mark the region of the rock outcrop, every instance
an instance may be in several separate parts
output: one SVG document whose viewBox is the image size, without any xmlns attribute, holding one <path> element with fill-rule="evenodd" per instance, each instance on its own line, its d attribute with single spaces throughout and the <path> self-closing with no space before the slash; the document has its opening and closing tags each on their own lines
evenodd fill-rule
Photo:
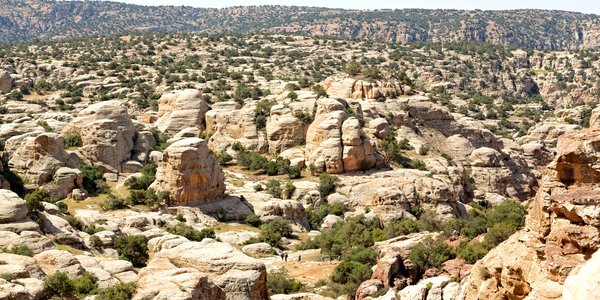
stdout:
<svg viewBox="0 0 600 300">
<path fill-rule="evenodd" d="M 51 181 L 55 172 L 60 168 L 65 166 L 68 159 L 68 155 L 64 148 L 64 140 L 60 135 L 53 133 L 45 133 L 35 137 L 28 137 L 24 139 L 19 147 L 12 155 L 9 165 L 12 170 L 20 174 L 26 182 L 38 185 L 43 185 Z"/>
<path fill-rule="evenodd" d="M 150 187 L 158 191 L 168 191 L 170 195 L 170 203 L 173 205 L 178 205 L 211 200 L 223 196 L 225 189 L 224 176 L 220 167 L 216 160 L 209 152 L 206 142 L 199 138 L 185 138 L 170 145 L 163 153 L 162 161 L 158 163 L 156 179 Z"/>
<path fill-rule="evenodd" d="M 208 141 L 209 148 L 216 153 L 226 150 L 231 147 L 234 143 L 238 142 L 247 149 L 261 153 L 266 153 L 269 147 L 265 132 L 258 129 L 255 120 L 255 113 L 257 101 L 248 102 L 242 107 L 237 103 L 232 101 L 230 102 L 222 102 L 214 104 L 211 110 L 206 113 L 206 132 L 210 137 Z"/>
<path fill-rule="evenodd" d="M 227 300 L 268 300 L 266 281 L 266 270 L 263 263 L 247 256 L 240 251 L 227 244 L 210 239 L 206 239 L 201 242 L 186 242 L 172 248 L 162 250 L 155 254 L 146 267 L 140 270 L 136 293 L 133 299 L 139 300 L 160 299 L 204 299 Z"/>
<path fill-rule="evenodd" d="M 77 117 L 70 122 L 61 132 L 65 135 L 77 133 L 81 135 L 83 146 L 77 150 L 93 164 L 99 167 L 104 171 L 115 173 L 121 172 L 122 168 L 121 164 L 129 160 L 131 157 L 135 142 L 136 133 L 136 129 L 129 115 L 125 106 L 121 101 L 114 100 L 95 103 L 91 105 L 79 112 Z"/>
<path fill-rule="evenodd" d="M 570 273 L 579 266 L 583 265 L 600 247 L 600 229 L 598 201 L 600 194 L 596 189 L 600 186 L 600 173 L 597 168 L 600 163 L 600 129 L 589 129 L 564 134 L 558 138 L 557 155 L 544 172 L 539 189 L 533 202 L 530 206 L 525 228 L 512 235 L 509 239 L 490 251 L 486 256 L 475 264 L 470 275 L 463 283 L 461 295 L 461 299 L 497 299 L 506 297 L 540 299 L 560 299 L 563 295 L 563 285 Z M 564 296 L 573 295 L 571 290 L 567 289 Z"/>
<path fill-rule="evenodd" d="M 334 174 L 362 170 L 366 170 L 374 167 L 383 165 L 385 161 L 382 155 L 375 151 L 369 139 L 362 131 L 359 120 L 353 117 L 349 117 L 346 111 L 347 103 L 337 100 L 329 98 L 322 98 L 317 101 L 317 111 L 315 119 L 308 129 L 306 141 L 306 148 L 307 162 L 314 172 L 326 172 Z"/>
<path fill-rule="evenodd" d="M 207 103 L 201 97 L 201 91 L 193 89 L 185 89 L 164 94 L 159 100 L 158 118 L 154 124 L 159 131 L 171 136 L 184 129 L 194 127 L 204 130 L 204 117 L 209 108 Z"/>
<path fill-rule="evenodd" d="M 376 81 L 358 80 L 353 78 L 341 76 L 334 76 L 326 79 L 322 84 L 323 87 L 330 97 L 339 98 L 366 99 L 371 99 L 378 100 L 384 98 L 394 98 L 403 94 L 403 89 L 400 83 L 393 80 L 374 80 Z"/>
</svg>

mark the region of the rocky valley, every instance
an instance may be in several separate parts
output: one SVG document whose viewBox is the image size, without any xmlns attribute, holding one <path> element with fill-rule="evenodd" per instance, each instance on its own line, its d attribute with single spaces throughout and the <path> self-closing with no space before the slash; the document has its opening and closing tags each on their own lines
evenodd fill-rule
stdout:
<svg viewBox="0 0 600 300">
<path fill-rule="evenodd" d="M 600 58 L 594 33 L 597 15 L 581 16 L 580 38 L 564 39 L 546 30 L 555 40 L 541 40 L 535 46 L 527 35 L 514 39 L 453 37 L 439 31 L 448 26 L 430 21 L 428 28 L 448 40 L 426 33 L 427 38 L 380 38 L 376 24 L 368 34 L 359 28 L 352 35 L 334 34 L 355 21 L 346 17 L 334 27 L 296 20 L 265 29 L 266 33 L 212 34 L 197 32 L 161 33 L 127 33 L 48 40 L 0 46 L 0 299 L 364 299 L 435 300 L 458 299 L 595 299 L 599 293 L 600 237 L 600 106 Z M 87 6 L 81 13 L 91 14 L 94 5 L 120 6 L 112 2 L 48 2 L 38 3 L 49 16 L 55 7 Z M 28 16 L 30 26 L 44 27 L 38 16 Z M 309 9 L 326 16 L 346 13 Z M 348 41 L 324 36 L 362 38 Z M 0 24 L 12 22 L 0 13 Z M 189 31 L 184 27 L 166 31 Z M 251 11 L 259 8 L 231 8 Z"/>
</svg>

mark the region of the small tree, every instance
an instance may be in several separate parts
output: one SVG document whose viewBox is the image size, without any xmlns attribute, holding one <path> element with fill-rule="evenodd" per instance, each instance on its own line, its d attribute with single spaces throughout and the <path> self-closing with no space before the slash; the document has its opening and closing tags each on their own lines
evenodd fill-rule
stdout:
<svg viewBox="0 0 600 300">
<path fill-rule="evenodd" d="M 147 243 L 148 241 L 146 237 L 141 235 L 135 235 L 131 236 L 121 236 L 116 238 L 114 242 L 114 246 L 118 253 L 120 258 L 129 261 L 136 267 L 141 267 L 145 266 L 147 261 L 149 257 L 148 254 Z"/>
</svg>

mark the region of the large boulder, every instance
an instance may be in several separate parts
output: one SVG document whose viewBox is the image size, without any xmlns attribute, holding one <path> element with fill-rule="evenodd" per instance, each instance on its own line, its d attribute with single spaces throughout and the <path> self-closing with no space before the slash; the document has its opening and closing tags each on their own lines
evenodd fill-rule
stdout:
<svg viewBox="0 0 600 300">
<path fill-rule="evenodd" d="M 370 141 L 363 132 L 359 120 L 353 117 L 349 117 L 345 110 L 347 104 L 334 99 L 322 98 L 317 101 L 317 113 L 315 119 L 308 129 L 306 140 L 306 148 L 307 162 L 309 166 L 313 167 L 315 172 L 326 172 L 334 174 L 367 169 L 384 164 L 384 157 L 375 151 Z"/>
<path fill-rule="evenodd" d="M 229 149 L 234 143 L 238 142 L 247 149 L 261 153 L 266 153 L 269 147 L 265 132 L 257 128 L 256 121 L 256 112 L 257 101 L 249 101 L 242 107 L 237 103 L 232 101 L 230 102 L 222 102 L 214 104 L 211 110 L 206 113 L 206 133 L 211 137 L 208 141 L 208 145 L 211 150 L 216 153 Z"/>
<path fill-rule="evenodd" d="M 267 119 L 266 130 L 270 153 L 278 153 L 294 146 L 299 145 L 305 141 L 306 137 L 306 131 L 308 126 L 299 119 L 294 116 L 291 109 L 281 105 L 274 105 L 271 109 L 269 118 Z"/>
<path fill-rule="evenodd" d="M 18 173 L 28 182 L 38 185 L 42 185 L 51 181 L 56 170 L 64 166 L 68 159 L 68 155 L 64 149 L 64 140 L 60 135 L 53 133 L 46 133 L 33 137 L 28 137 L 23 140 L 18 148 L 12 155 L 9 164 L 12 170 Z"/>
<path fill-rule="evenodd" d="M 121 164 L 129 160 L 131 157 L 135 142 L 136 133 L 136 129 L 127 111 L 127 107 L 120 101 L 114 100 L 95 103 L 79 112 L 77 117 L 71 121 L 68 125 L 63 128 L 62 133 L 66 135 L 77 133 L 81 135 L 83 145 L 79 150 L 91 163 L 100 167 L 105 171 L 113 173 L 121 172 L 122 169 Z"/>
<path fill-rule="evenodd" d="M 205 238 L 202 242 L 187 242 L 169 249 L 164 249 L 154 255 L 146 267 L 140 270 L 135 299 L 199 299 L 232 300 L 269 299 L 266 284 L 266 269 L 263 263 L 247 256 L 228 244 Z"/>
<path fill-rule="evenodd" d="M 158 101 L 158 118 L 154 124 L 159 131 L 169 135 L 173 135 L 183 129 L 191 127 L 195 127 L 201 130 L 204 130 L 204 117 L 209 108 L 207 103 L 201 97 L 201 91 L 193 89 L 186 89 L 184 90 L 174 91 L 164 94 Z"/>
<path fill-rule="evenodd" d="M 171 204 L 175 205 L 206 201 L 223 196 L 225 189 L 224 176 L 220 167 L 216 160 L 209 152 L 206 142 L 199 138 L 187 138 L 176 142 L 168 147 L 163 153 L 163 159 L 158 165 L 156 179 L 150 187 L 158 191 L 169 191 Z"/>
<path fill-rule="evenodd" d="M 22 220 L 27 217 L 28 210 L 26 206 L 25 201 L 12 191 L 8 190 L 0 189 L 0 223 L 8 223 Z"/>
</svg>

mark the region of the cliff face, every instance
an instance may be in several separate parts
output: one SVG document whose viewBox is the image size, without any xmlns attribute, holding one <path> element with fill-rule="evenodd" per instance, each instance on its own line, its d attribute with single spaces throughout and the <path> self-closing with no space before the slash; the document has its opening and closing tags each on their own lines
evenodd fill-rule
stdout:
<svg viewBox="0 0 600 300">
<path fill-rule="evenodd" d="M 577 268 L 587 262 L 600 247 L 600 193 L 597 189 L 600 185 L 600 129 L 590 129 L 566 134 L 559 138 L 557 148 L 557 156 L 544 172 L 537 195 L 530 207 L 525 228 L 512 236 L 475 264 L 470 275 L 463 283 L 462 298 L 467 299 L 521 299 L 525 297 L 532 299 L 562 299 L 564 281 L 578 272 Z"/>
<path fill-rule="evenodd" d="M 600 17 L 593 15 L 560 11 L 525 10 L 497 11 L 419 10 L 421 9 L 364 11 L 308 7 L 261 6 L 234 7 L 222 9 L 215 9 L 167 6 L 147 7 L 114 2 L 90 1 L 0 0 L 0 43 L 28 41 L 36 39 L 44 40 L 60 37 L 118 33 L 133 31 L 168 32 L 198 31 L 208 33 L 234 32 L 239 33 L 258 32 L 297 33 L 344 38 L 355 38 L 386 42 L 408 43 L 415 42 L 466 42 L 473 41 L 538 49 L 591 49 L 600 47 Z"/>
</svg>

